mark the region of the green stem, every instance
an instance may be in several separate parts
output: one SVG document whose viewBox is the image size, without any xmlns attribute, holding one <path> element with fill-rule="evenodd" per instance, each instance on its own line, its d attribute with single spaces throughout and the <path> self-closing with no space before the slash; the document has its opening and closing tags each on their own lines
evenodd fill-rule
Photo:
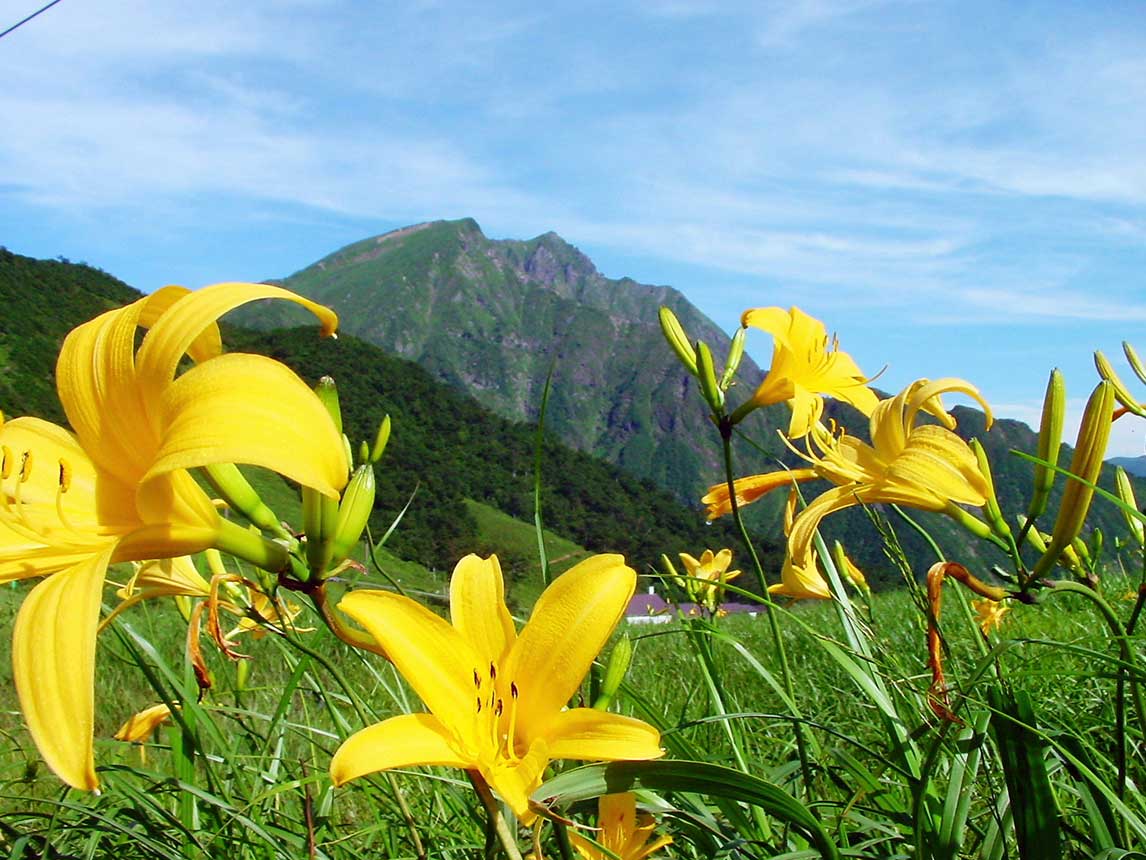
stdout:
<svg viewBox="0 0 1146 860">
<path fill-rule="evenodd" d="M 793 712 L 792 724 L 806 790 L 812 790 L 812 773 L 803 726 L 803 717 L 796 703 L 791 671 L 777 616 L 776 605 L 771 596 L 762 564 L 742 518 L 736 496 L 731 444 L 731 438 L 734 425 L 728 417 L 721 417 L 718 424 L 722 441 L 725 476 L 729 493 L 731 514 L 751 558 L 767 611 L 766 614 L 780 664 L 783 684 Z"/>
<path fill-rule="evenodd" d="M 214 540 L 214 548 L 247 562 L 261 569 L 273 572 L 285 571 L 289 565 L 289 552 L 283 544 L 268 539 L 259 534 L 226 519 L 220 517 Z"/>
<path fill-rule="evenodd" d="M 487 811 L 488 819 L 509 860 L 523 860 L 515 840 L 507 821 L 501 813 L 499 805 L 490 788 L 482 776 L 475 771 L 469 770 L 467 774 L 484 807 Z"/>
</svg>

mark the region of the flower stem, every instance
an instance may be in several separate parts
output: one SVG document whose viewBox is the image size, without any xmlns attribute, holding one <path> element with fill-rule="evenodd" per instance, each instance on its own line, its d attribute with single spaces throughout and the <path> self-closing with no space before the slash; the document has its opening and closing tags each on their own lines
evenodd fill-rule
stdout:
<svg viewBox="0 0 1146 860">
<path fill-rule="evenodd" d="M 776 605 L 771 596 L 762 564 L 742 518 L 736 496 L 731 444 L 732 433 L 734 425 L 728 417 L 722 417 L 718 424 L 722 441 L 725 476 L 729 493 L 731 514 L 751 558 L 767 611 L 767 617 L 780 665 L 783 684 L 792 712 L 792 725 L 806 790 L 810 790 L 812 783 L 812 773 L 804 734 L 803 717 L 796 704 L 790 666 L 776 612 Z"/>
<path fill-rule="evenodd" d="M 509 860 L 523 860 L 507 821 L 502 815 L 497 801 L 485 780 L 477 771 L 469 770 L 467 774 L 474 788 L 487 812 L 489 822 L 497 836 Z"/>
</svg>

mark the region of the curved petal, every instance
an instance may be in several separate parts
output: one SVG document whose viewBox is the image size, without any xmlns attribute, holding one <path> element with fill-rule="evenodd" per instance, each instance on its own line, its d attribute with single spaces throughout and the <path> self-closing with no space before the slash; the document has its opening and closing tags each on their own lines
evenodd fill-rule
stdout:
<svg viewBox="0 0 1146 860">
<path fill-rule="evenodd" d="M 788 538 L 788 561 L 798 569 L 805 569 L 814 565 L 811 547 L 815 531 L 822 519 L 831 513 L 860 503 L 860 498 L 857 494 L 865 488 L 861 485 L 851 485 L 843 487 L 835 487 L 821 494 L 798 515 L 792 525 Z"/>
<path fill-rule="evenodd" d="M 84 449 L 100 468 L 127 484 L 134 484 L 147 466 L 158 442 L 156 431 L 135 380 L 134 346 L 138 320 L 147 297 L 124 307 L 108 312 L 72 330 L 65 339 L 57 361 L 56 374 L 58 393 L 69 422 Z M 107 421 L 108 414 L 114 415 L 116 420 Z"/>
<path fill-rule="evenodd" d="M 529 804 L 529 797 L 541 784 L 542 776 L 552 757 L 543 738 L 532 743 L 525 757 L 511 763 L 505 758 L 496 759 L 491 767 L 481 767 L 480 772 L 489 784 L 512 809 L 523 826 L 529 826 L 536 817 Z"/>
<path fill-rule="evenodd" d="M 99 784 L 94 768 L 93 749 L 95 648 L 102 587 L 110 554 L 106 551 L 42 581 L 26 597 L 18 613 L 13 633 L 13 676 L 28 729 L 45 762 L 65 782 L 74 787 L 93 791 Z"/>
<path fill-rule="evenodd" d="M 330 776 L 335 785 L 340 786 L 351 780 L 367 774 L 394 768 L 424 765 L 439 765 L 471 769 L 473 763 L 459 756 L 451 743 L 451 736 L 434 716 L 425 713 L 400 715 L 368 727 L 350 736 L 336 751 L 330 763 Z"/>
<path fill-rule="evenodd" d="M 830 589 L 816 567 L 815 553 L 811 552 L 804 565 L 796 565 L 791 558 L 785 560 L 779 584 L 769 586 L 769 593 L 794 599 L 831 599 L 832 595 Z"/>
<path fill-rule="evenodd" d="M 589 708 L 577 708 L 560 712 L 552 719 L 545 732 L 551 758 L 599 761 L 644 760 L 659 758 L 665 754 L 660 745 L 660 733 L 656 728 L 638 719 Z"/>
<path fill-rule="evenodd" d="M 155 325 L 163 315 L 179 300 L 192 291 L 182 286 L 168 285 L 150 294 L 142 308 L 137 325 L 142 328 L 149 329 Z M 217 325 L 211 324 L 203 330 L 187 349 L 187 354 L 198 363 L 222 354 L 223 350 L 220 332 Z"/>
<path fill-rule="evenodd" d="M 459 561 L 452 574 L 450 586 L 450 607 L 452 624 L 470 643 L 476 653 L 484 658 L 483 663 L 499 664 L 509 647 L 517 639 L 514 625 L 505 603 L 503 575 L 496 555 L 484 559 L 472 554 Z"/>
<path fill-rule="evenodd" d="M 741 322 L 742 327 L 754 327 L 771 335 L 777 345 L 786 349 L 792 349 L 792 344 L 789 338 L 789 333 L 793 325 L 794 314 L 801 313 L 794 308 L 789 312 L 779 307 L 767 307 L 746 310 L 742 315 Z"/>
<path fill-rule="evenodd" d="M 335 499 L 346 482 L 349 469 L 342 437 L 318 397 L 286 365 L 259 355 L 225 354 L 189 370 L 166 388 L 161 401 L 162 443 L 144 480 L 169 471 L 220 463 L 243 463 L 266 467 Z"/>
<path fill-rule="evenodd" d="M 155 323 L 141 344 L 137 357 L 137 369 L 141 385 L 149 395 L 157 397 L 163 388 L 174 378 L 179 362 L 206 329 L 214 325 L 219 317 L 236 308 L 255 300 L 275 298 L 294 302 L 307 308 L 320 319 L 324 336 L 333 334 L 337 326 L 337 317 L 333 311 L 280 287 L 262 284 L 242 283 L 218 283 L 190 293 L 173 304 Z"/>
<path fill-rule="evenodd" d="M 734 486 L 738 506 L 743 506 L 754 502 L 767 493 L 780 487 L 788 486 L 795 482 L 812 480 L 820 477 L 813 468 L 800 468 L 802 469 L 780 470 L 765 474 L 748 476 L 734 480 Z M 731 500 L 726 482 L 711 486 L 701 502 L 709 507 L 705 516 L 710 521 L 731 512 Z"/>
<path fill-rule="evenodd" d="M 382 647 L 397 669 L 418 694 L 429 709 L 445 726 L 472 735 L 475 727 L 475 672 L 481 664 L 481 655 L 476 654 L 468 641 L 446 621 L 413 600 L 393 593 L 361 589 L 346 594 L 337 607 L 362 625 Z M 462 737 L 467 749 L 476 747 L 476 738 Z"/>
<path fill-rule="evenodd" d="M 516 681 L 520 694 L 517 713 L 519 735 L 532 739 L 546 725 L 553 714 L 565 706 L 617 624 L 635 590 L 636 574 L 619 555 L 597 555 L 581 562 L 552 582 L 537 601 L 530 618 L 511 650 L 508 659 L 508 676 Z"/>
</svg>

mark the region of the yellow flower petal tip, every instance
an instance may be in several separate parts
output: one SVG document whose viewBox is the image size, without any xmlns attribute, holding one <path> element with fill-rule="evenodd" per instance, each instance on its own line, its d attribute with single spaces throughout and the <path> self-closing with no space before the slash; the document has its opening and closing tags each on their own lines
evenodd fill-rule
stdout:
<svg viewBox="0 0 1146 860">
<path fill-rule="evenodd" d="M 352 591 L 338 605 L 374 638 L 425 703 L 430 713 L 394 717 L 354 734 L 337 751 L 331 763 L 331 778 L 338 784 L 378 770 L 419 765 L 447 765 L 471 770 L 493 788 L 524 822 L 534 819 L 528 795 L 539 786 L 547 764 L 553 759 L 617 760 L 651 759 L 663 755 L 657 729 L 633 718 L 586 708 L 567 708 L 569 701 L 618 622 L 635 588 L 636 574 L 618 555 L 601 555 L 588 558 L 558 578 L 544 591 L 520 635 L 515 631 L 504 601 L 504 584 L 496 557 L 467 556 L 456 566 L 451 585 L 451 624 L 409 598 L 388 592 Z"/>
</svg>

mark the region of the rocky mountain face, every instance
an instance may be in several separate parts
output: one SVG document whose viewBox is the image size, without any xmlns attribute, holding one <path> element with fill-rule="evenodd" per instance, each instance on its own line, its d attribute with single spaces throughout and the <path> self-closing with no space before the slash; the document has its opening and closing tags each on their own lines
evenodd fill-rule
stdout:
<svg viewBox="0 0 1146 860">
<path fill-rule="evenodd" d="M 706 339 L 718 357 L 727 353 L 729 337 L 674 289 L 603 277 L 586 256 L 552 232 L 527 241 L 488 240 L 473 219 L 420 224 L 356 243 L 283 280 L 284 286 L 337 309 L 342 329 L 423 366 L 440 379 L 467 392 L 496 413 L 517 420 L 536 422 L 548 374 L 552 374 L 546 421 L 548 428 L 570 446 L 598 455 L 692 503 L 723 473 L 715 431 L 706 419 L 691 378 L 663 341 L 657 316 L 660 305 L 671 306 L 692 336 Z M 280 304 L 251 312 L 241 321 L 260 325 L 287 324 Z M 771 443 L 776 417 L 761 415 L 751 432 Z M 745 359 L 740 375 L 746 388 L 763 378 L 759 367 Z M 763 457 L 743 465 L 763 467 Z"/>
</svg>

